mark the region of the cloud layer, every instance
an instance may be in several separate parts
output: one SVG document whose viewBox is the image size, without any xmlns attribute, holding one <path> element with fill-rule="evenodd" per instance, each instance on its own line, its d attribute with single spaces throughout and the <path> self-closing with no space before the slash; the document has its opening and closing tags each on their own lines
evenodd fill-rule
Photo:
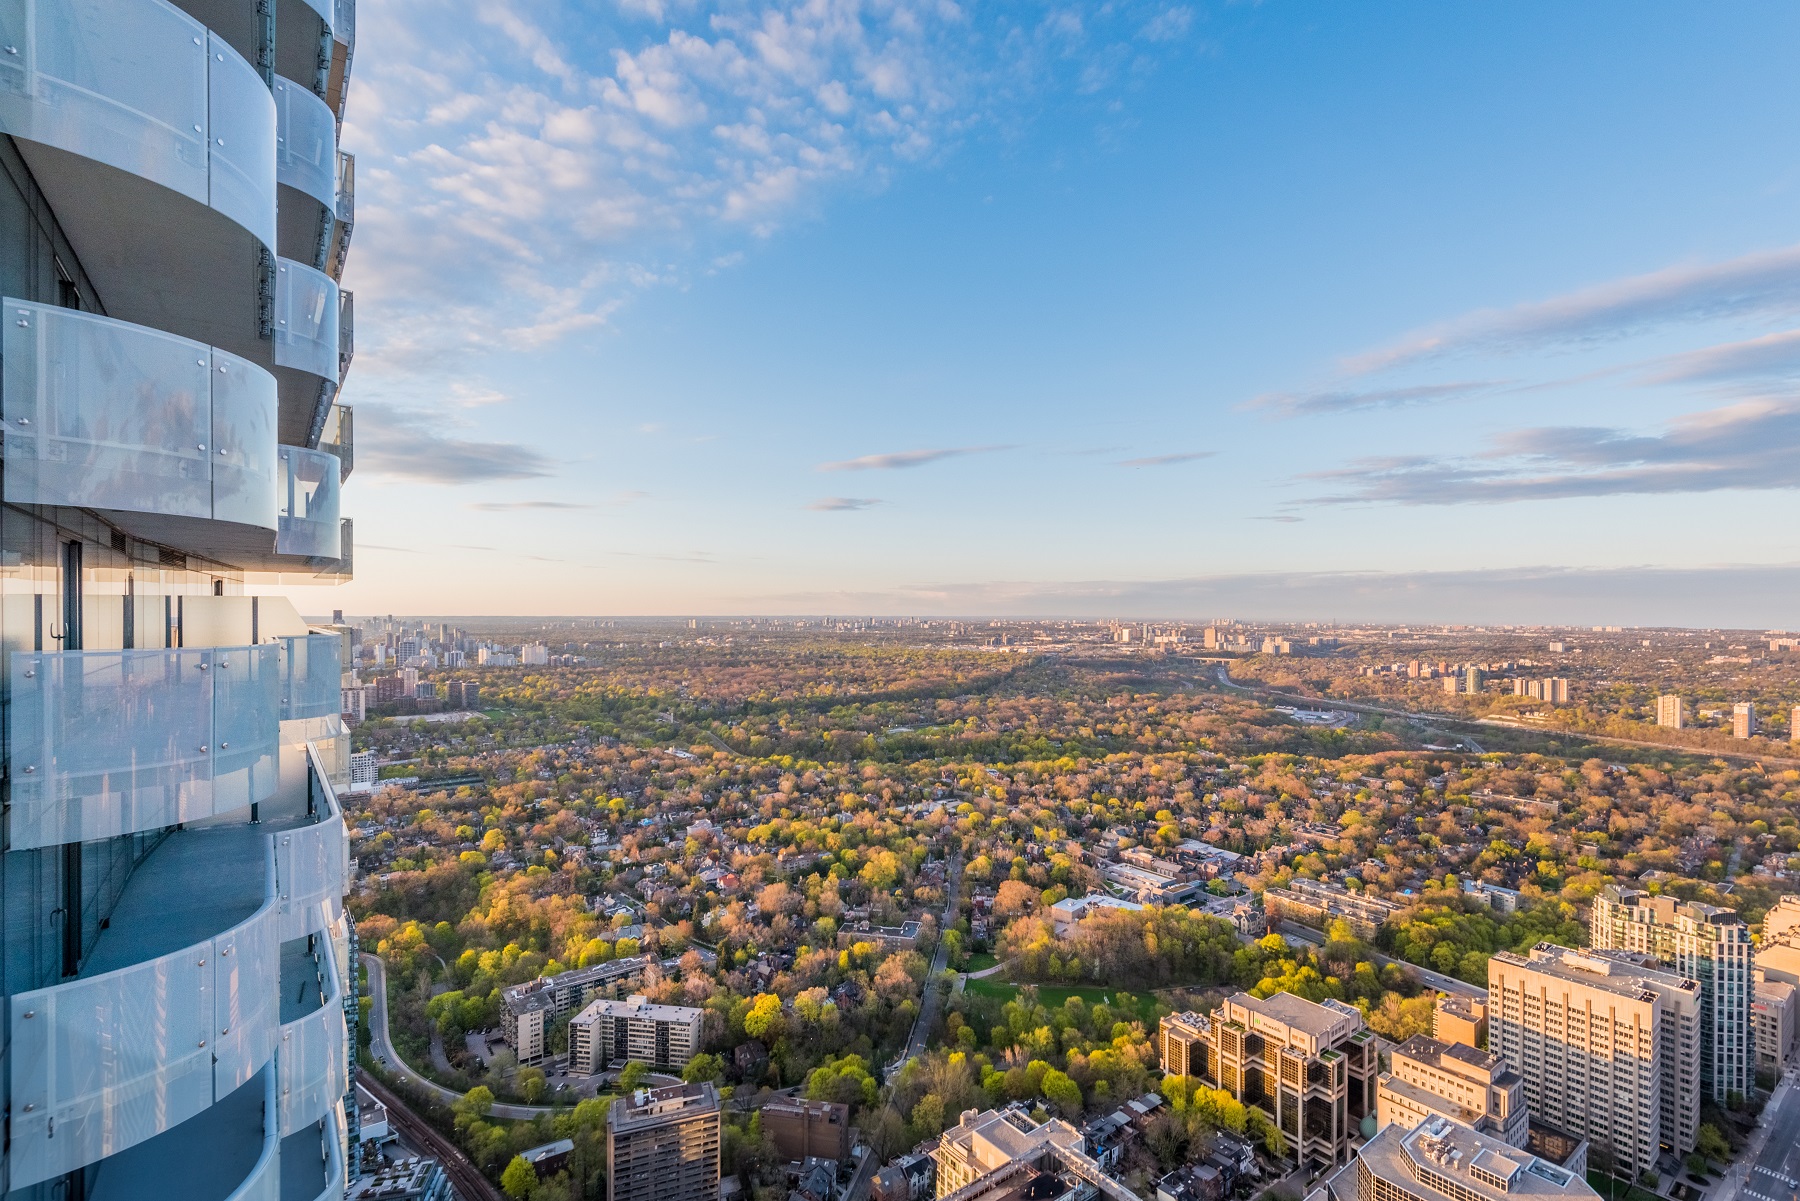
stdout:
<svg viewBox="0 0 1800 1201">
<path fill-rule="evenodd" d="M 824 472 L 907 469 L 923 466 L 950 458 L 1015 449 L 1006 445 L 987 445 L 983 446 L 925 449 L 866 455 L 853 459 L 819 464 L 817 470 Z"/>
</svg>

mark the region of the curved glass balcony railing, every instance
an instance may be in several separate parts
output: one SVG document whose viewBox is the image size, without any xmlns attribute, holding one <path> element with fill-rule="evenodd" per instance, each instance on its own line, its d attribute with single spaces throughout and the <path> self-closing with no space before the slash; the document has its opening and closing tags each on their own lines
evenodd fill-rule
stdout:
<svg viewBox="0 0 1800 1201">
<path fill-rule="evenodd" d="M 349 877 L 349 846 L 347 829 L 336 794 L 316 754 L 309 748 L 309 785 L 315 801 L 317 821 L 271 835 L 275 854 L 280 934 L 285 941 L 328 930 L 336 917 L 328 911 L 345 895 Z"/>
<path fill-rule="evenodd" d="M 340 333 L 340 298 L 338 285 L 328 274 L 292 260 L 277 258 L 274 301 L 274 361 L 279 366 L 301 370 L 336 384 L 339 377 Z"/>
<path fill-rule="evenodd" d="M 281 717 L 285 720 L 338 716 L 342 710 L 342 638 L 337 633 L 284 637 L 280 642 L 283 682 Z"/>
<path fill-rule="evenodd" d="M 8 0 L 0 9 L 0 130 L 152 181 L 222 213 L 273 249 L 276 225 L 274 100 L 257 72 L 225 42 L 165 0 Z"/>
<path fill-rule="evenodd" d="M 337 127 L 335 117 L 325 102 L 310 89 L 278 75 L 272 89 L 276 107 L 277 131 L 276 178 L 279 183 L 313 198 L 325 209 L 334 213 L 337 206 L 338 177 Z"/>
<path fill-rule="evenodd" d="M 278 449 L 278 515 L 277 554 L 341 560 L 344 544 L 340 523 L 339 503 L 342 474 L 338 460 L 328 453 L 284 445 Z"/>
<path fill-rule="evenodd" d="M 11 1091 L 10 1184 L 16 1188 L 57 1177 L 149 1140 L 202 1112 L 250 1080 L 269 1059 L 279 1042 L 279 942 L 277 936 L 274 856 L 264 839 L 264 904 L 250 916 L 218 934 L 116 969 L 9 998 Z M 191 840 L 202 853 L 242 837 L 235 831 L 207 831 L 218 838 Z M 177 856 L 188 849 L 186 843 L 167 852 Z M 120 905 L 134 900 L 129 890 Z"/>
<path fill-rule="evenodd" d="M 341 478 L 347 480 L 354 468 L 354 447 L 353 406 L 335 404 L 329 409 L 316 449 L 339 458 Z M 348 303 L 352 293 L 344 292 L 344 299 Z"/>
<path fill-rule="evenodd" d="M 343 1005 L 343 986 L 334 955 L 325 952 L 316 959 L 323 977 L 319 1007 L 304 1017 L 281 1025 L 278 1038 L 278 1099 L 279 1131 L 285 1137 L 318 1122 L 338 1104 L 348 1087 L 348 1034 Z"/>
<path fill-rule="evenodd" d="M 277 1122 L 270 1118 L 278 1110 L 278 1098 L 276 1072 L 264 1070 L 263 1135 L 260 1152 L 252 1170 L 236 1188 L 226 1196 L 225 1201 L 280 1201 L 282 1191 L 281 1142 Z"/>
<path fill-rule="evenodd" d="M 92 314 L 8 298 L 0 340 L 0 417 L 5 423 L 5 499 L 11 502 L 62 505 L 210 519 L 276 530 L 276 381 L 268 371 L 224 351 L 145 327 Z"/>
<path fill-rule="evenodd" d="M 226 813 L 273 795 L 277 787 L 280 720 L 280 667 L 277 645 L 247 647 L 14 653 L 11 658 L 11 713 L 6 738 L 11 778 L 11 848 L 52 846 L 156 829 Z"/>
<path fill-rule="evenodd" d="M 327 269 L 334 279 L 341 279 L 355 218 L 355 156 L 339 151 L 337 195 L 335 215 L 326 256 Z"/>
</svg>

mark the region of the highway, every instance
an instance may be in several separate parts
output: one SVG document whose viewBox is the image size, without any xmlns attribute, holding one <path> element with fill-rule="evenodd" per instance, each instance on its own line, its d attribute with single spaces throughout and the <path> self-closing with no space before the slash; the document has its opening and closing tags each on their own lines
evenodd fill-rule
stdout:
<svg viewBox="0 0 1800 1201">
<path fill-rule="evenodd" d="M 438 1160 L 443 1167 L 460 1201 L 506 1201 L 456 1146 L 416 1114 L 395 1094 L 369 1072 L 358 1076 L 358 1083 L 388 1110 L 389 1122 L 413 1147 Z"/>
<path fill-rule="evenodd" d="M 377 1060 L 387 1072 L 441 1099 L 447 1104 L 461 1100 L 462 1094 L 441 1085 L 421 1075 L 401 1059 L 391 1041 L 388 1021 L 385 965 L 379 957 L 369 953 L 362 953 L 361 959 L 368 972 L 369 992 L 372 1002 L 370 1017 L 371 1049 Z M 531 1119 L 557 1112 L 559 1107 L 522 1105 L 495 1102 L 491 1111 L 495 1116 L 512 1119 Z"/>
<path fill-rule="evenodd" d="M 1489 995 L 1486 989 L 1401 960 L 1397 960 L 1375 951 L 1371 948 L 1369 954 L 1374 961 L 1381 964 L 1397 964 L 1418 977 L 1423 983 L 1440 991 L 1458 994 L 1485 1003 Z M 1280 922 L 1277 931 L 1286 937 L 1293 938 L 1318 946 L 1326 941 L 1319 931 L 1287 922 Z"/>
</svg>

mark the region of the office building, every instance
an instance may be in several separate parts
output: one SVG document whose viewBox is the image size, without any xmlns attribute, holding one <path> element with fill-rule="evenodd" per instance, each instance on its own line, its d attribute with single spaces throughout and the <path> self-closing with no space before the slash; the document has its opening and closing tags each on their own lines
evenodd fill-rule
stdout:
<svg viewBox="0 0 1800 1201">
<path fill-rule="evenodd" d="M 1757 1072 L 1765 1074 L 1778 1074 L 1784 1070 L 1794 1054 L 1800 1010 L 1797 1006 L 1800 992 L 1793 983 L 1768 977 L 1766 972 L 1759 968 L 1754 973 L 1751 1013 Z"/>
<path fill-rule="evenodd" d="M 1656 723 L 1659 727 L 1680 729 L 1685 727 L 1686 721 L 1685 701 L 1678 695 L 1666 694 L 1658 697 L 1656 705 Z"/>
<path fill-rule="evenodd" d="M 1357 1010 L 1336 1000 L 1314 1003 L 1285 992 L 1261 999 L 1237 992 L 1211 1014 L 1178 1013 L 1162 1020 L 1158 1045 L 1165 1072 L 1195 1077 L 1262 1111 L 1282 1130 L 1298 1162 L 1319 1165 L 1347 1162 L 1349 1140 L 1363 1117 L 1375 1113 L 1374 1088 L 1379 1069 L 1374 1039 Z"/>
<path fill-rule="evenodd" d="M 1524 1148 L 1528 1138 L 1528 1115 L 1523 1078 L 1495 1054 L 1457 1043 L 1448 1043 L 1422 1035 L 1409 1038 L 1390 1055 L 1391 1071 L 1378 1077 L 1376 1095 L 1378 1124 L 1382 1126 L 1396 1124 L 1408 1129 L 1437 1116 L 1448 1117 L 1514 1148 Z"/>
<path fill-rule="evenodd" d="M 965 1112 L 958 1124 L 943 1133 L 933 1153 L 936 1197 L 942 1199 L 1016 1163 L 1030 1163 L 1054 1146 L 1079 1152 L 1083 1143 L 1079 1131 L 1067 1122 L 1057 1119 L 1037 1123 L 1018 1108 Z"/>
<path fill-rule="evenodd" d="M 1434 1003 L 1433 1022 L 1433 1036 L 1441 1042 L 1454 1043 L 1473 1048 L 1485 1045 L 1488 1033 L 1486 1004 L 1460 994 L 1440 993 Z"/>
<path fill-rule="evenodd" d="M 1621 950 L 1652 956 L 1677 973 L 1699 981 L 1701 1006 L 1701 1081 L 1706 1096 L 1723 1107 L 1735 1096 L 1748 1096 L 1753 1077 L 1753 1049 L 1750 1025 L 1752 946 L 1748 930 L 1735 911 L 1606 884 L 1595 897 L 1590 919 L 1590 945 L 1597 950 Z"/>
<path fill-rule="evenodd" d="M 1741 739 L 1753 738 L 1759 731 L 1754 702 L 1739 702 L 1733 705 L 1733 737 Z"/>
<path fill-rule="evenodd" d="M 575 1012 L 593 998 L 619 998 L 642 984 L 644 970 L 651 960 L 647 957 L 627 957 L 506 988 L 502 994 L 501 1023 L 502 1036 L 523 1066 L 539 1063 L 549 1054 L 546 1036 L 550 1022 L 564 1014 Z"/>
<path fill-rule="evenodd" d="M 809 1100 L 797 1097 L 779 1097 L 760 1109 L 763 1130 L 772 1139 L 778 1156 L 785 1162 L 796 1162 L 814 1158 L 847 1162 L 850 1155 L 850 1116 L 848 1106 L 839 1103 Z"/>
<path fill-rule="evenodd" d="M 1271 924 L 1285 920 L 1322 930 L 1327 929 L 1333 920 L 1341 919 L 1347 922 L 1358 938 L 1372 942 L 1381 928 L 1401 907 L 1363 892 L 1352 892 L 1338 884 L 1296 877 L 1284 888 L 1267 888 L 1263 895 L 1265 911 Z"/>
<path fill-rule="evenodd" d="M 1790 943 L 1800 946 L 1800 895 L 1787 894 L 1778 898 L 1775 905 L 1765 914 L 1762 942 L 1765 947 L 1780 943 Z"/>
<path fill-rule="evenodd" d="M 1598 1195 L 1586 1182 L 1580 1167 L 1558 1165 L 1441 1115 L 1413 1127 L 1387 1126 L 1356 1152 L 1356 1201 L 1597 1201 Z"/>
<path fill-rule="evenodd" d="M 1532 1122 L 1541 1120 L 1591 1143 L 1598 1166 L 1628 1178 L 1652 1166 L 1664 1149 L 1683 1155 L 1694 1146 L 1699 1124 L 1699 984 L 1690 978 L 1649 965 L 1642 956 L 1581 952 L 1540 942 L 1527 957 L 1504 951 L 1491 957 L 1489 967 L 1489 1037 L 1491 1050 L 1522 1077 Z"/>
<path fill-rule="evenodd" d="M 636 1061 L 657 1068 L 680 1070 L 700 1049 L 703 1009 L 650 1003 L 643 995 L 633 995 L 621 1000 L 597 999 L 589 1002 L 569 1024 L 569 1071 L 592 1076 L 610 1066 Z"/>
<path fill-rule="evenodd" d="M 612 1102 L 607 1117 L 608 1164 L 608 1201 L 717 1201 L 720 1172 L 721 1111 L 718 1095 L 712 1084 L 705 1082 L 637 1090 Z"/>
<path fill-rule="evenodd" d="M 3 1003 L 7 1129 L 0 1193 L 29 1200 L 274 1196 L 286 1186 L 340 1198 L 353 1169 L 343 1150 L 357 1123 L 351 1066 L 353 931 L 342 914 L 348 859 L 337 791 L 346 787 L 340 634 L 310 626 L 278 588 L 348 579 L 352 538 L 338 506 L 350 464 L 349 411 L 336 402 L 350 352 L 350 303 L 337 281 L 349 228 L 349 163 L 337 149 L 355 0 L 274 5 L 256 0 L 39 0 L 0 4 L 0 420 L 4 423 L 6 605 L 0 619 L 6 791 Z"/>
</svg>

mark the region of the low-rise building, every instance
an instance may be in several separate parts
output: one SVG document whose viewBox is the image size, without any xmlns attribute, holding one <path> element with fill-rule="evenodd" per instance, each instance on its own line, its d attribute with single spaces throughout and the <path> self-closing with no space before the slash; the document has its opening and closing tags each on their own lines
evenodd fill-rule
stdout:
<svg viewBox="0 0 1800 1201">
<path fill-rule="evenodd" d="M 1455 1043 L 1474 1048 L 1485 1044 L 1488 1032 L 1486 1004 L 1461 994 L 1443 993 L 1435 999 L 1433 1015 L 1433 1036 L 1441 1042 Z"/>
<path fill-rule="evenodd" d="M 932 1154 L 935 1144 L 895 1158 L 876 1173 L 871 1182 L 871 1191 L 876 1201 L 926 1201 L 934 1195 L 936 1165 Z"/>
<path fill-rule="evenodd" d="M 1800 991 L 1792 983 L 1767 977 L 1766 973 L 1760 968 L 1755 971 L 1754 990 L 1751 1012 L 1758 1071 L 1765 1074 L 1783 1072 L 1792 1057 L 1796 1047 L 1797 1029 L 1800 1025 Z"/>
<path fill-rule="evenodd" d="M 762 1129 L 772 1139 L 777 1153 L 784 1162 L 801 1161 L 811 1158 L 845 1161 L 849 1159 L 851 1146 L 849 1108 L 841 1103 L 809 1100 L 797 1097 L 780 1097 L 761 1107 Z"/>
<path fill-rule="evenodd" d="M 1103 894 L 1090 894 L 1086 896 L 1066 898 L 1056 902 L 1049 907 L 1055 936 L 1065 937 L 1072 932 L 1076 924 L 1090 913 L 1100 909 L 1112 909 L 1132 911 L 1143 911 L 1144 905 Z"/>
<path fill-rule="evenodd" d="M 613 1064 L 634 1061 L 661 1068 L 677 1069 L 685 1065 L 701 1047 L 703 1009 L 651 1003 L 643 995 L 632 995 L 622 1000 L 594 999 L 569 1023 L 569 1070 L 572 1074 L 593 1075 Z"/>
<path fill-rule="evenodd" d="M 454 1201 L 451 1185 L 440 1164 L 435 1159 L 409 1157 L 394 1161 L 381 1161 L 377 1168 L 362 1175 L 346 1192 L 346 1201 Z"/>
<path fill-rule="evenodd" d="M 1402 907 L 1391 902 L 1359 892 L 1352 892 L 1341 885 L 1295 877 L 1286 888 L 1269 888 L 1263 893 L 1264 905 L 1272 924 L 1284 920 L 1324 930 L 1335 920 L 1345 920 L 1359 939 L 1372 942 L 1380 928 Z"/>
</svg>

